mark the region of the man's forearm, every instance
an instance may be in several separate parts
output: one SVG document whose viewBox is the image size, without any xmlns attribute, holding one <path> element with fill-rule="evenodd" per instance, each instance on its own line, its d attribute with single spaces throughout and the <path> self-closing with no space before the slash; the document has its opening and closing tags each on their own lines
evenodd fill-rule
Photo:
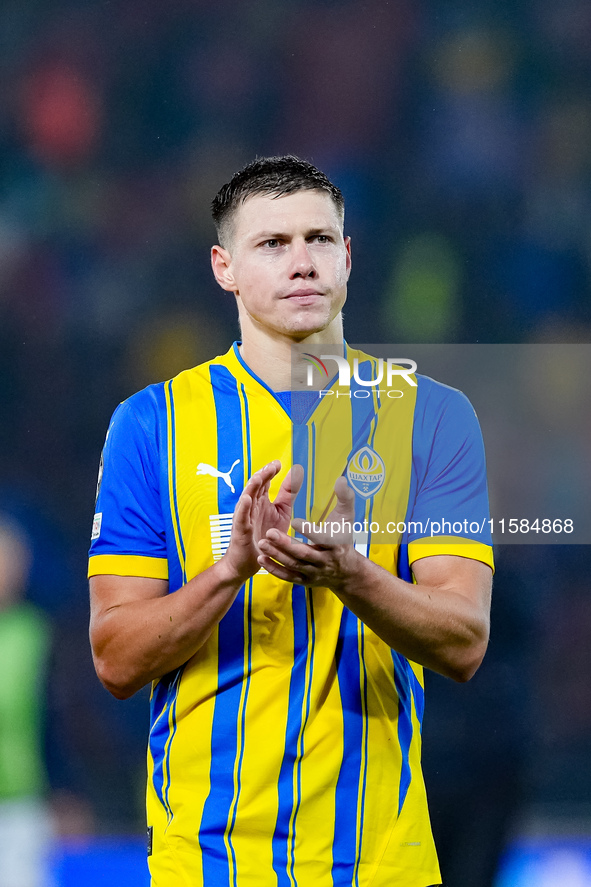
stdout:
<svg viewBox="0 0 591 887">
<path fill-rule="evenodd" d="M 462 558 L 454 558 L 460 569 L 475 571 L 474 582 L 483 584 L 481 592 L 473 598 L 453 588 L 454 583 L 446 578 L 441 584 L 409 583 L 395 576 L 352 549 L 346 557 L 346 568 L 340 581 L 334 583 L 333 590 L 344 604 L 350 609 L 387 644 L 408 658 L 435 671 L 459 681 L 469 680 L 479 666 L 487 647 L 489 631 L 490 568 Z"/>
<path fill-rule="evenodd" d="M 231 606 L 244 580 L 228 567 L 227 563 L 222 559 L 173 593 L 146 598 L 123 600 L 110 606 L 95 607 L 91 616 L 90 634 L 96 670 L 102 682 L 110 692 L 118 698 L 127 698 L 147 683 L 181 666 L 196 653 Z M 122 577 L 110 576 L 98 576 L 91 579 L 91 599 L 93 595 L 93 586 L 101 582 L 100 597 L 107 603 L 111 591 L 115 600 Z M 137 582 L 147 582 L 138 578 Z"/>
</svg>

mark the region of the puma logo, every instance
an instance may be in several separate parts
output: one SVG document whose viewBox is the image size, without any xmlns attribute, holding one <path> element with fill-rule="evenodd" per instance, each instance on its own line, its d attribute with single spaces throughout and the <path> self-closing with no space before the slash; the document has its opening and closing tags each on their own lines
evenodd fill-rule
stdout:
<svg viewBox="0 0 591 887">
<path fill-rule="evenodd" d="M 241 459 L 235 460 L 230 469 L 226 472 L 221 472 L 216 468 L 206 463 L 198 463 L 196 474 L 199 475 L 208 475 L 217 478 L 222 478 L 230 489 L 232 493 L 236 492 L 231 480 L 231 473 L 235 467 L 239 464 Z"/>
</svg>

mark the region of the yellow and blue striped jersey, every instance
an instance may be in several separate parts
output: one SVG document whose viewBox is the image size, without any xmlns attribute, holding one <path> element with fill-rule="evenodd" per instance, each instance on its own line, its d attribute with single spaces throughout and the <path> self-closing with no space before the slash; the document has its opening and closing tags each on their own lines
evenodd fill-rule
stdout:
<svg viewBox="0 0 591 887">
<path fill-rule="evenodd" d="M 148 823 L 154 831 L 150 865 L 153 887 L 262 887 L 365 887 L 425 887 L 440 881 L 420 766 L 421 728 L 424 704 L 422 669 L 388 647 L 327 589 L 293 586 L 261 571 L 246 583 L 208 641 L 183 667 L 153 683 L 148 761 Z M 294 505 L 296 513 L 320 522 L 329 511 L 335 478 L 345 472 L 357 493 L 355 521 L 394 526 L 387 541 L 372 542 L 372 531 L 362 538 L 366 556 L 410 582 L 412 561 L 430 554 L 461 554 L 491 564 L 484 454 L 478 424 L 469 402 L 458 392 L 424 377 L 400 399 L 381 402 L 374 391 L 369 398 L 321 398 L 308 416 L 295 423 L 281 399 L 248 369 L 236 345 L 225 355 L 136 394 L 117 408 L 107 436 L 88 573 L 168 578 L 171 594 L 222 556 L 228 545 L 233 510 L 249 475 L 275 458 L 284 466 L 270 488 L 273 497 L 294 458 L 306 467 L 306 479 Z M 442 517 L 451 529 L 431 540 L 426 521 Z M 463 531 L 478 520 L 479 532 Z"/>
</svg>

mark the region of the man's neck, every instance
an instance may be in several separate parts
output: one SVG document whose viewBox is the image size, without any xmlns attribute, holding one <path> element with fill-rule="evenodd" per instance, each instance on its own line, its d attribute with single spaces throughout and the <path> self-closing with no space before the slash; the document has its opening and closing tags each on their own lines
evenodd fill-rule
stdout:
<svg viewBox="0 0 591 887">
<path fill-rule="evenodd" d="M 289 337 L 251 336 L 243 329 L 243 341 L 239 348 L 242 359 L 254 373 L 274 391 L 290 390 L 292 386 L 292 347 L 296 345 L 313 347 L 324 344 L 336 344 L 341 342 L 343 337 L 342 324 L 339 317 L 339 323 L 330 325 L 330 328 L 300 340 L 296 340 Z"/>
</svg>

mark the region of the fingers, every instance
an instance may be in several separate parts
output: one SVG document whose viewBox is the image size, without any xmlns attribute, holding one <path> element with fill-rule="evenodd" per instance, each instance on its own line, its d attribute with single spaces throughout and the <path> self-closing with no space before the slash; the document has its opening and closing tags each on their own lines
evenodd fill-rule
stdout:
<svg viewBox="0 0 591 887">
<path fill-rule="evenodd" d="M 253 505 L 263 496 L 267 495 L 271 480 L 281 470 L 281 464 L 279 460 L 274 460 L 252 475 L 248 481 L 239 499 L 235 509 L 233 525 L 237 527 L 239 526 L 243 529 L 249 527 L 252 514 Z"/>
<path fill-rule="evenodd" d="M 326 519 L 318 523 L 296 519 L 291 520 L 292 528 L 318 546 L 327 547 L 350 544 L 353 540 L 353 526 L 355 515 L 355 493 L 349 486 L 345 477 L 341 475 L 335 483 L 334 489 L 337 500 L 336 504 Z"/>
<path fill-rule="evenodd" d="M 253 502 L 251 495 L 245 490 L 241 495 L 235 509 L 232 524 L 232 532 L 240 534 L 249 533 L 251 526 L 251 514 Z"/>
<path fill-rule="evenodd" d="M 263 467 L 253 474 L 249 479 L 242 494 L 247 493 L 256 500 L 262 496 L 267 495 L 272 479 L 278 474 L 281 469 L 281 462 L 278 460 L 274 460 Z"/>
<path fill-rule="evenodd" d="M 354 514 L 355 502 L 355 494 L 353 490 L 348 484 L 345 476 L 340 476 L 335 483 L 334 489 L 337 497 L 337 502 L 333 514 L 345 517 L 352 518 Z"/>
<path fill-rule="evenodd" d="M 276 530 L 268 530 L 267 537 L 259 541 L 259 549 L 263 552 L 258 558 L 258 563 L 275 576 L 283 580 L 298 584 L 310 584 L 315 582 L 320 571 L 324 566 L 322 559 L 322 553 L 310 546 L 298 542 L 294 542 L 293 538 Z"/>
<path fill-rule="evenodd" d="M 324 561 L 322 552 L 312 546 L 296 541 L 291 537 L 274 529 L 267 530 L 267 536 L 259 541 L 259 548 L 267 555 L 279 561 L 285 566 L 295 570 L 321 567 Z"/>
<path fill-rule="evenodd" d="M 262 485 L 269 485 L 272 480 L 281 470 L 281 462 L 278 460 L 273 460 L 253 474 L 250 480 L 260 479 Z"/>
<path fill-rule="evenodd" d="M 291 469 L 289 473 L 290 485 L 290 492 L 294 497 L 299 491 L 304 479 L 304 469 L 302 465 L 296 464 Z"/>
<path fill-rule="evenodd" d="M 267 556 L 260 555 L 257 560 L 258 564 L 270 574 L 281 580 L 292 584 L 301 585 L 311 584 L 309 579 L 301 573 L 289 569 Z"/>
<path fill-rule="evenodd" d="M 286 476 L 274 501 L 275 506 L 286 506 L 291 507 L 292 498 L 297 495 L 301 487 L 304 477 L 304 468 L 300 465 L 296 463 L 290 470 Z"/>
<path fill-rule="evenodd" d="M 261 473 L 263 474 L 265 481 L 269 481 L 279 473 L 281 469 L 281 460 L 273 460 L 261 469 Z"/>
</svg>

